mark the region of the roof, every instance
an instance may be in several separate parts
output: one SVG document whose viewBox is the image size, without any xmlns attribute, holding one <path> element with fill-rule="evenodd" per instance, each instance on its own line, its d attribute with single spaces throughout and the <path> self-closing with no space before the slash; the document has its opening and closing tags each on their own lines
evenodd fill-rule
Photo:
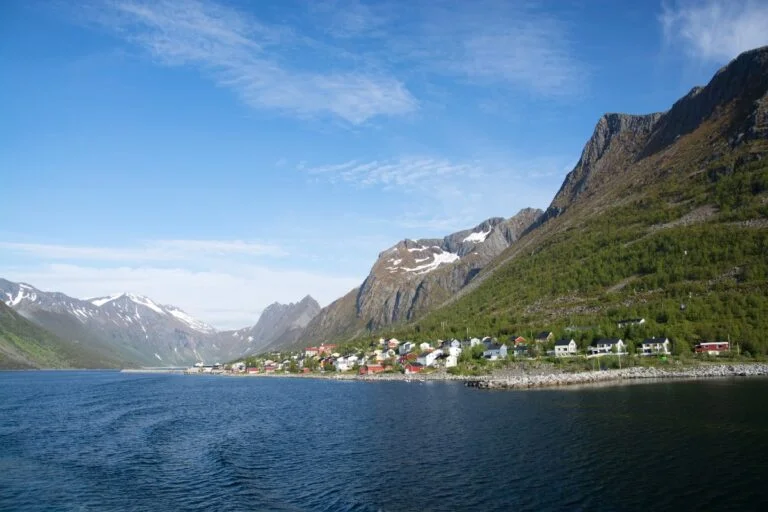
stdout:
<svg viewBox="0 0 768 512">
<path fill-rule="evenodd" d="M 659 338 L 654 337 L 643 340 L 642 344 L 644 345 L 649 344 L 662 344 L 667 341 L 668 341 L 668 338 Z"/>
<path fill-rule="evenodd" d="M 535 338 L 538 339 L 545 339 L 549 337 L 552 333 L 548 331 L 543 331 L 539 333 L 538 333 Z"/>
<path fill-rule="evenodd" d="M 603 338 L 601 339 L 593 340 L 591 346 L 606 345 L 614 345 L 618 343 L 622 339 L 618 338 Z"/>
<path fill-rule="evenodd" d="M 491 344 L 487 347 L 487 351 L 490 350 L 498 350 L 502 347 L 498 344 Z"/>
<path fill-rule="evenodd" d="M 566 346 L 570 345 L 571 342 L 575 342 L 575 340 L 571 339 L 562 339 L 555 342 L 555 346 Z"/>
</svg>

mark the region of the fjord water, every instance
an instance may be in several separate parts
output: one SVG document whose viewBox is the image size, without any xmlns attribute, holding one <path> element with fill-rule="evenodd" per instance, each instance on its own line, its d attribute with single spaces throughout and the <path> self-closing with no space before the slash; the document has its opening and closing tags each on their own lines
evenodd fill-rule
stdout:
<svg viewBox="0 0 768 512">
<path fill-rule="evenodd" d="M 768 481 L 768 379 L 753 379 L 680 382 L 559 390 L 492 392 L 470 389 L 456 383 L 352 382 L 300 379 L 191 377 L 176 375 L 144 375 L 109 372 L 0 372 L 0 510 L 567 510 L 758 509 L 767 502 L 762 484 Z"/>
</svg>

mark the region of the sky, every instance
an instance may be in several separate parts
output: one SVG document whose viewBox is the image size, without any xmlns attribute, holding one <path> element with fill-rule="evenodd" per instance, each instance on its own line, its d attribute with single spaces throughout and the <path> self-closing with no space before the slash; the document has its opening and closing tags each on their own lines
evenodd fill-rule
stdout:
<svg viewBox="0 0 768 512">
<path fill-rule="evenodd" d="M 267 304 L 296 302 L 309 293 L 325 306 L 363 281 L 379 253 L 404 238 L 440 237 L 495 216 L 510 217 L 526 206 L 545 209 L 576 162 L 599 117 L 606 112 L 647 113 L 663 110 L 741 52 L 768 43 L 768 2 L 758 0 L 572 1 L 410 1 L 82 0 L 5 0 L 0 3 L 0 231 L 0 277 L 83 298 L 130 291 L 176 306 L 220 329 L 252 325 Z"/>
</svg>

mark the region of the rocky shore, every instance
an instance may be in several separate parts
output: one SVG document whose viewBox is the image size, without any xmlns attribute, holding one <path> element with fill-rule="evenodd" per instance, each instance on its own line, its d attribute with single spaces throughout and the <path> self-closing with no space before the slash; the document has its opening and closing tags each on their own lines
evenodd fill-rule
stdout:
<svg viewBox="0 0 768 512">
<path fill-rule="evenodd" d="M 467 381 L 468 386 L 484 389 L 520 389 L 553 387 L 649 379 L 695 379 L 725 377 L 768 376 L 768 364 L 758 363 L 742 364 L 713 364 L 671 369 L 667 369 L 651 367 L 634 367 L 625 369 L 587 372 L 510 376 L 506 378 L 482 377 Z"/>
</svg>

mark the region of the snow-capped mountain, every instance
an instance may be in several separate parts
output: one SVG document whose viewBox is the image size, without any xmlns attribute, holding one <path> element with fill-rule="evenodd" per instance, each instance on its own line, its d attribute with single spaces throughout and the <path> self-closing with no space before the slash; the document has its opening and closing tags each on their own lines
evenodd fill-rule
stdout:
<svg viewBox="0 0 768 512">
<path fill-rule="evenodd" d="M 473 281 L 480 272 L 523 234 L 543 213 L 539 210 L 526 208 L 510 219 L 491 218 L 470 229 L 463 230 L 441 238 L 412 240 L 406 239 L 380 253 L 368 276 L 361 285 L 325 308 L 310 322 L 299 340 L 306 343 L 346 337 L 394 323 L 412 320 L 445 302 Z"/>
<path fill-rule="evenodd" d="M 176 306 L 162 305 L 144 296 L 127 293 L 84 300 L 73 298 L 59 292 L 44 292 L 28 284 L 11 282 L 0 278 L 0 295 L 6 304 L 35 323 L 62 337 L 101 347 L 108 346 L 128 362 L 159 366 L 186 364 L 197 361 L 211 361 L 219 357 L 218 334 L 214 328 L 194 318 Z"/>
</svg>

